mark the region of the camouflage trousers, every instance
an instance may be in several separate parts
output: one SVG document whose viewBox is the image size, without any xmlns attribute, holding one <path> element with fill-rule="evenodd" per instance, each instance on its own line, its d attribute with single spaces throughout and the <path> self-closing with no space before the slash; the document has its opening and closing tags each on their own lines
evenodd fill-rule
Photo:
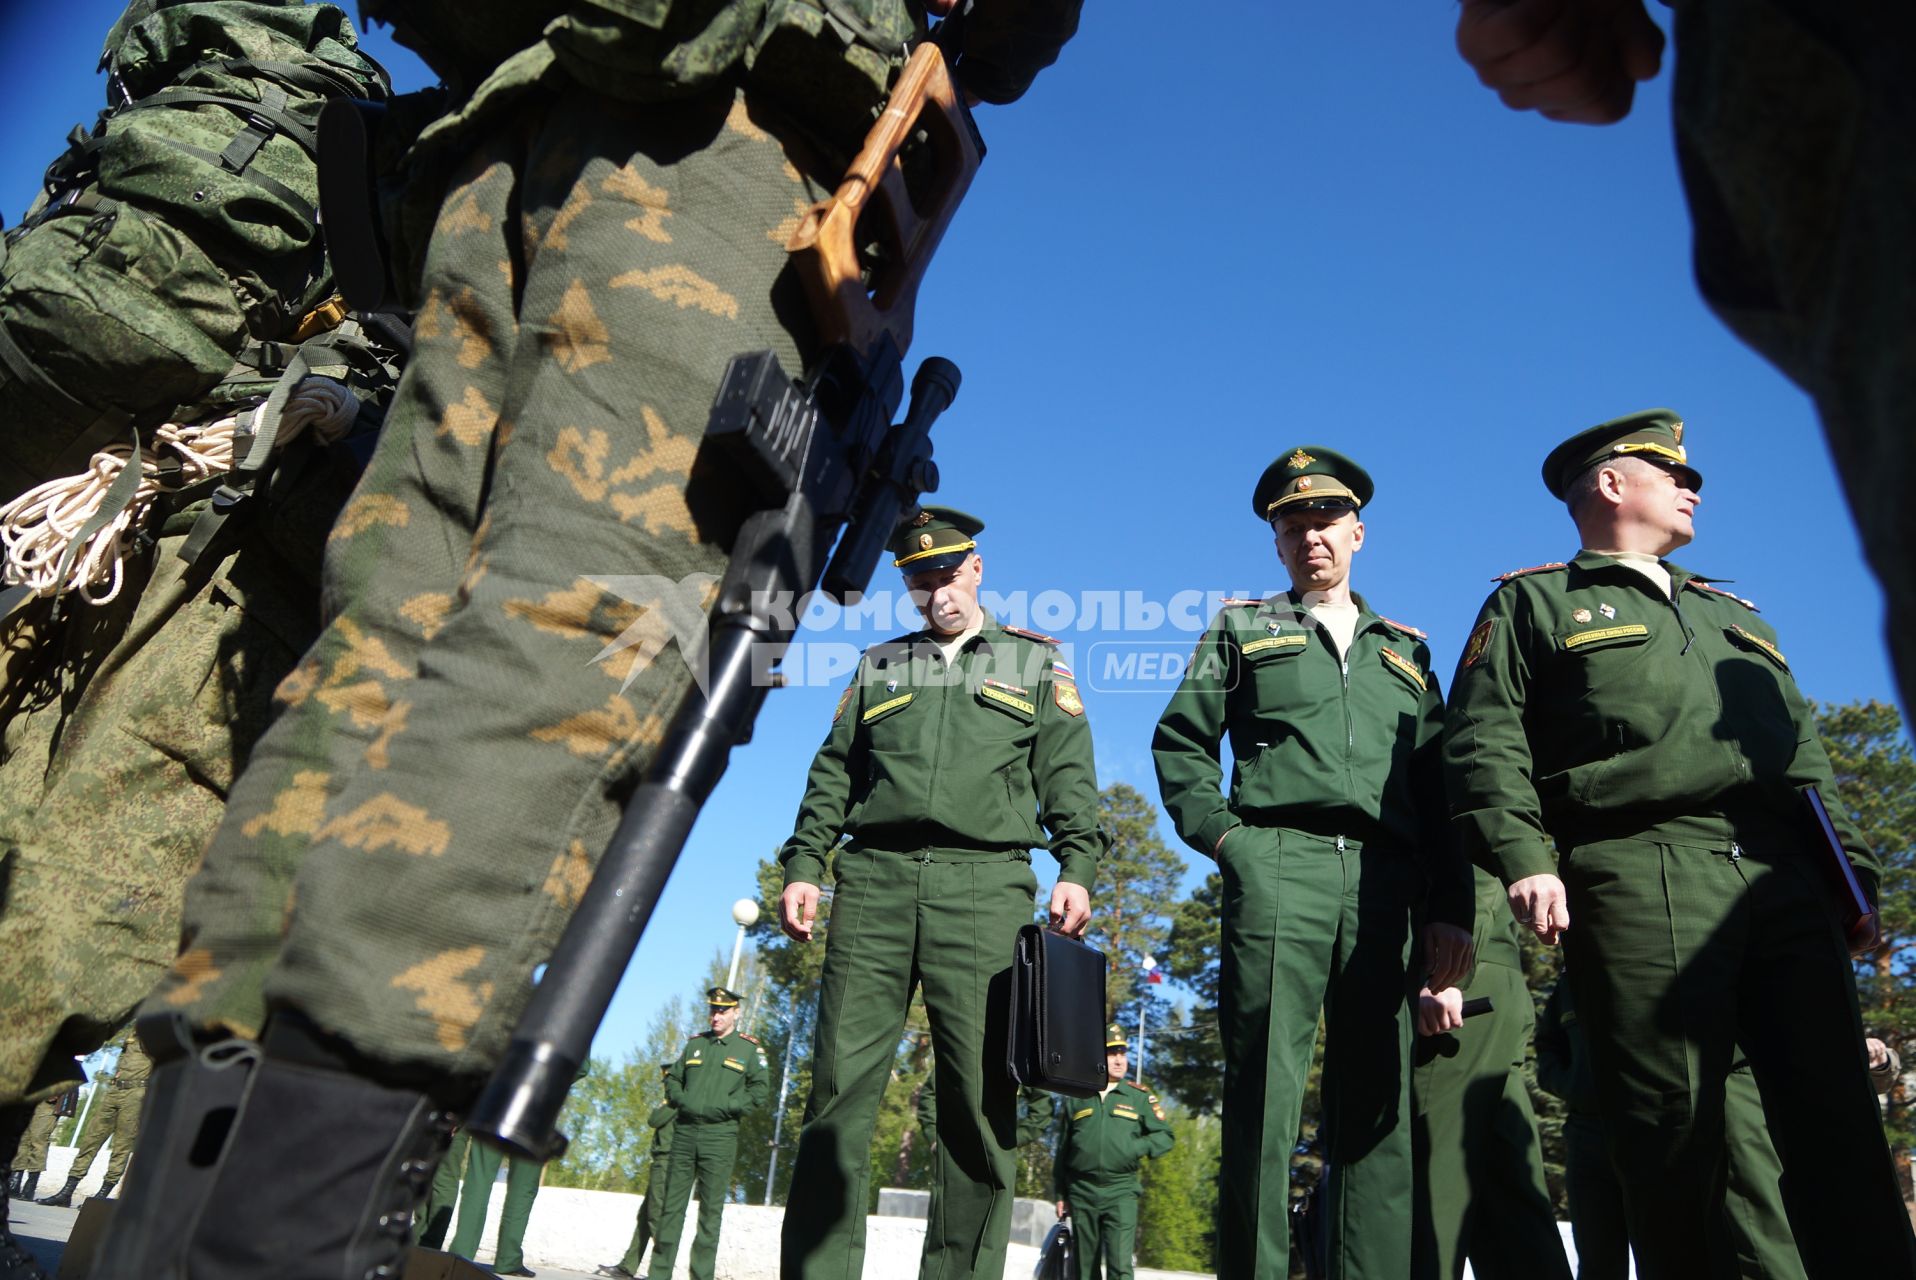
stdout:
<svg viewBox="0 0 1916 1280">
<path fill-rule="evenodd" d="M 83 1078 L 73 1057 L 103 1045 L 159 979 L 178 948 L 182 889 L 219 817 L 235 775 L 272 714 L 271 694 L 318 628 L 312 585 L 264 546 L 205 558 L 192 570 L 176 557 L 182 536 L 164 537 L 149 556 L 132 564 L 121 597 L 104 607 L 70 606 L 64 620 L 53 624 L 45 607 L 13 615 L 0 703 L 0 1053 L 0 1105 L 62 1092 Z"/>
<path fill-rule="evenodd" d="M 46 1100 L 34 1106 L 30 1122 L 11 1165 L 13 1172 L 36 1173 L 45 1171 L 47 1155 L 58 1120 L 59 1097 Z"/>
<path fill-rule="evenodd" d="M 1889 598 L 1888 636 L 1906 707 L 1916 705 L 1916 506 L 1907 499 L 1916 475 L 1916 164 L 1916 92 L 1911 51 L 1916 48 L 1916 8 L 1906 4 L 1830 5 L 1818 0 L 1673 0 L 1677 56 L 1674 110 L 1678 151 L 1694 223 L 1696 272 L 1703 294 L 1727 325 L 1813 396 L 1856 518 L 1866 553 Z"/>
<path fill-rule="evenodd" d="M 619 804 L 690 682 L 661 604 L 684 581 L 703 599 L 725 566 L 726 529 L 691 472 L 710 405 L 728 356 L 767 347 L 799 369 L 801 297 L 782 246 L 799 213 L 820 194 L 796 154 L 733 92 L 635 108 L 571 87 L 542 92 L 472 148 L 444 198 L 427 252 L 415 350 L 367 472 L 328 542 L 323 634 L 278 694 L 284 712 L 260 744 L 187 893 L 184 948 L 150 1005 L 255 1034 L 269 1006 L 295 1009 L 374 1058 L 467 1078 L 491 1066 L 618 818 Z M 593 581 L 604 575 L 644 575 L 654 586 L 630 598 Z"/>
<path fill-rule="evenodd" d="M 101 1089 L 93 1107 L 87 1117 L 85 1129 L 76 1142 L 76 1153 L 68 1171 L 70 1177 L 85 1178 L 101 1148 L 111 1140 L 107 1165 L 102 1178 L 107 1182 L 117 1182 L 123 1176 L 136 1144 L 146 1087 L 142 1080 L 138 1085 L 124 1086 L 114 1082 Z"/>
</svg>

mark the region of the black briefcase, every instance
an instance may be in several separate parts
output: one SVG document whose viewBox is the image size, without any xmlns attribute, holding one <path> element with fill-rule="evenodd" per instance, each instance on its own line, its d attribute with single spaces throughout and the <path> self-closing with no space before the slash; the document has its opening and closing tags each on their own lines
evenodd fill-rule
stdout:
<svg viewBox="0 0 1916 1280">
<path fill-rule="evenodd" d="M 1096 1096 L 1108 1082 L 1104 1047 L 1106 958 L 1100 951 L 1033 924 L 1018 930 L 1011 969 L 1007 1064 L 1010 1076 L 1019 1083 L 1078 1098 Z"/>
</svg>

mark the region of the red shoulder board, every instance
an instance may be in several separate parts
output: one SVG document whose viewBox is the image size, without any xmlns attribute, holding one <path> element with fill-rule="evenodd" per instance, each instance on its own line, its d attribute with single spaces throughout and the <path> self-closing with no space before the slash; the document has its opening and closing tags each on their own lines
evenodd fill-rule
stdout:
<svg viewBox="0 0 1916 1280">
<path fill-rule="evenodd" d="M 1497 576 L 1494 581 L 1506 583 L 1526 576 L 1538 573 L 1559 570 L 1567 568 L 1567 562 L 1551 562 L 1516 570 Z"/>
<path fill-rule="evenodd" d="M 1042 643 L 1055 646 L 1059 644 L 1058 640 L 1051 636 L 1028 629 L 1012 626 L 1004 626 L 1003 631 Z"/>
<path fill-rule="evenodd" d="M 1264 602 L 1258 599 L 1228 597 L 1221 600 L 1220 607 L 1260 607 Z"/>
<path fill-rule="evenodd" d="M 1380 615 L 1380 621 L 1404 634 L 1412 636 L 1420 640 L 1428 640 L 1428 634 L 1417 628 Z"/>
<path fill-rule="evenodd" d="M 757 1045 L 759 1043 L 756 1038 L 747 1033 L 740 1032 L 740 1038 Z"/>
<path fill-rule="evenodd" d="M 1694 578 L 1685 580 L 1685 585 L 1732 600 L 1753 612 L 1760 612 L 1759 608 L 1751 600 L 1739 596 L 1711 583 Z"/>
</svg>

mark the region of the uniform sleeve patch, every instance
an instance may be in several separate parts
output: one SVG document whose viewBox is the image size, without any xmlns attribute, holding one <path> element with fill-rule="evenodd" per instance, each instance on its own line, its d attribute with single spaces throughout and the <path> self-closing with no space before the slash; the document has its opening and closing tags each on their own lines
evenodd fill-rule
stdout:
<svg viewBox="0 0 1916 1280">
<path fill-rule="evenodd" d="M 1492 580 L 1506 583 L 1533 574 L 1564 569 L 1568 567 L 1566 562 L 1551 562 L 1511 571 L 1501 575 Z"/>
<path fill-rule="evenodd" d="M 1484 657 L 1490 641 L 1496 618 L 1486 618 L 1475 627 L 1468 638 L 1462 657 L 1462 665 L 1466 668 L 1473 666 Z"/>
<path fill-rule="evenodd" d="M 1078 689 L 1074 681 L 1068 680 L 1054 680 L 1052 687 L 1055 705 L 1064 713 L 1075 717 L 1083 715 L 1084 709 Z"/>
<path fill-rule="evenodd" d="M 1159 1099 L 1157 1095 L 1153 1094 L 1148 1094 L 1148 1099 L 1154 1113 L 1160 1121 L 1166 1121 L 1166 1116 Z"/>
</svg>

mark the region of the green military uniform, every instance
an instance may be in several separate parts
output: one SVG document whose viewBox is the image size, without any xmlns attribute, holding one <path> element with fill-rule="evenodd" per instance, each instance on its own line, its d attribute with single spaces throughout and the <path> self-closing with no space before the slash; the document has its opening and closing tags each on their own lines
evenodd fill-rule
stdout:
<svg viewBox="0 0 1916 1280">
<path fill-rule="evenodd" d="M 1054 1116 L 1051 1094 L 1046 1090 L 1022 1085 L 1018 1091 L 1018 1116 L 1013 1143 L 1020 1148 L 1040 1140 L 1050 1127 Z M 915 1119 L 927 1142 L 935 1148 L 937 1140 L 937 1113 L 936 1092 L 933 1080 L 927 1080 L 921 1087 L 914 1108 Z"/>
<path fill-rule="evenodd" d="M 1566 1187 L 1578 1259 L 1578 1280 L 1625 1280 L 1629 1265 L 1628 1227 L 1622 1192 L 1605 1147 L 1588 1052 L 1568 984 L 1560 981 L 1548 999 L 1536 1033 L 1538 1082 L 1570 1105 L 1566 1125 Z M 1727 1162 L 1725 1207 L 1739 1275 L 1746 1280 L 1801 1280 L 1806 1274 L 1791 1231 L 1781 1192 L 1782 1165 L 1768 1131 L 1761 1096 L 1747 1059 L 1739 1053 L 1726 1080 L 1724 1108 Z"/>
<path fill-rule="evenodd" d="M 111 1149 L 99 1196 L 108 1197 L 124 1173 L 138 1137 L 142 1105 L 152 1065 L 136 1038 L 127 1034 L 112 1077 L 96 1082 L 96 1093 L 88 1112 L 84 1130 L 79 1136 L 64 1188 L 40 1202 L 66 1206 L 79 1183 L 86 1177 L 101 1147 L 111 1140 Z"/>
<path fill-rule="evenodd" d="M 1910 1228 L 1890 1166 L 1864 1056 L 1852 969 L 1830 896 L 1818 874 L 1798 787 L 1819 786 L 1871 899 L 1881 870 L 1837 802 L 1830 765 L 1776 635 L 1746 601 L 1667 561 L 1670 592 L 1619 559 L 1584 549 L 1571 562 L 1508 575 L 1486 603 L 1464 651 L 1450 707 L 1446 751 L 1457 830 L 1469 853 L 1507 885 L 1540 873 L 1560 874 L 1569 895 L 1566 964 L 1587 1033 L 1600 1108 L 1628 1208 L 1639 1270 L 1649 1280 L 1725 1273 L 1732 1252 L 1724 1225 L 1724 1082 L 1739 1045 L 1763 1085 L 1768 1125 L 1786 1162 L 1791 1224 L 1811 1275 L 1916 1274 Z M 1560 498 L 1593 466 L 1629 450 L 1694 480 L 1675 415 L 1655 410 L 1591 428 L 1552 453 L 1545 479 Z"/>
<path fill-rule="evenodd" d="M 678 1111 L 668 1102 L 655 1108 L 647 1120 L 653 1133 L 646 1172 L 646 1182 L 633 1233 L 626 1252 L 618 1264 L 596 1268 L 598 1274 L 619 1277 L 634 1277 L 648 1243 L 657 1237 L 661 1206 L 665 1188 L 663 1173 L 668 1164 L 677 1126 Z M 674 1063 L 663 1063 L 660 1070 L 669 1076 Z"/>
<path fill-rule="evenodd" d="M 729 1200 L 737 1150 L 737 1122 L 746 1111 L 765 1106 L 770 1094 L 769 1067 L 762 1046 L 750 1036 L 736 1032 L 721 1037 L 710 1031 L 694 1036 L 666 1077 L 666 1100 L 677 1114 L 649 1275 L 665 1280 L 672 1275 L 688 1203 L 696 1189 L 700 1212 L 690 1258 L 692 1280 L 712 1280 L 724 1204 Z M 714 1007 L 737 1007 L 738 997 L 721 986 L 707 993 Z"/>
<path fill-rule="evenodd" d="M 1331 1275 L 1402 1278 L 1410 1260 L 1409 1026 L 1404 995 L 1410 905 L 1431 888 L 1433 921 L 1469 926 L 1468 880 L 1446 837 L 1438 749 L 1443 704 L 1422 633 L 1375 614 L 1359 595 L 1355 634 L 1343 656 L 1294 590 L 1260 602 L 1232 601 L 1214 617 L 1156 730 L 1153 749 L 1164 804 L 1187 844 L 1219 862 L 1224 878 L 1220 1017 L 1225 1061 L 1223 1149 L 1217 1244 L 1220 1275 L 1282 1275 L 1289 1259 L 1289 1169 L 1321 1007 L 1325 1016 L 1324 1128 L 1334 1172 L 1329 1199 Z M 1274 462 L 1255 490 L 1253 505 L 1261 519 L 1318 502 L 1360 505 L 1371 495 L 1370 477 L 1342 454 L 1308 445 Z M 1228 737 L 1234 762 L 1228 795 L 1221 793 L 1220 743 Z"/>
<path fill-rule="evenodd" d="M 1077 1280 L 1131 1280 L 1138 1218 L 1141 1161 L 1166 1154 L 1175 1141 L 1157 1096 L 1136 1083 L 1113 1081 L 1095 1099 L 1066 1098 L 1061 1137 L 1054 1165 L 1056 1197 L 1068 1203 L 1077 1259 Z M 1126 1047 L 1121 1028 L 1111 1027 L 1106 1049 Z"/>
<path fill-rule="evenodd" d="M 463 1130 L 455 1135 L 433 1179 L 428 1201 L 417 1218 L 415 1241 L 427 1249 L 440 1249 L 453 1219 L 454 1205 L 457 1201 L 457 1227 L 448 1251 L 471 1260 L 481 1243 L 493 1185 L 503 1156 L 494 1147 L 470 1141 L 470 1135 Z M 506 1190 L 495 1248 L 494 1272 L 501 1275 L 524 1274 L 523 1240 L 533 1203 L 542 1184 L 544 1165 L 516 1159 L 509 1161 Z"/>
<path fill-rule="evenodd" d="M 986 613 L 978 630 L 947 658 L 929 630 L 877 645 L 864 654 L 813 764 L 793 835 L 780 852 L 786 885 L 822 882 L 828 854 L 837 846 L 833 905 L 821 986 L 815 1068 L 782 1236 L 785 1276 L 842 1280 L 862 1273 L 872 1131 L 914 988 L 922 984 L 935 1049 L 938 1141 L 921 1277 L 938 1280 L 1002 1274 L 1015 1180 L 1016 1088 L 1003 1069 L 1002 1031 L 989 1033 L 1018 927 L 1031 922 L 1037 884 L 1029 851 L 1045 841 L 1060 863 L 1059 881 L 1090 888 L 1102 849 L 1092 740 L 1075 680 L 1050 638 L 1004 626 Z M 910 576 L 966 565 L 982 522 L 946 508 L 927 508 L 920 522 L 904 525 L 891 543 L 897 567 Z"/>
<path fill-rule="evenodd" d="M 1545 1179 L 1538 1131 L 1522 1069 L 1535 1020 L 1514 923 L 1502 885 L 1486 872 L 1476 872 L 1475 967 L 1462 986 L 1463 999 L 1490 998 L 1493 1011 L 1468 1019 L 1460 1029 L 1416 1039 L 1412 1080 L 1413 1149 L 1417 1170 L 1411 1277 L 1415 1280 L 1458 1280 L 1467 1260 L 1477 1280 L 1571 1280 Z"/>
</svg>

